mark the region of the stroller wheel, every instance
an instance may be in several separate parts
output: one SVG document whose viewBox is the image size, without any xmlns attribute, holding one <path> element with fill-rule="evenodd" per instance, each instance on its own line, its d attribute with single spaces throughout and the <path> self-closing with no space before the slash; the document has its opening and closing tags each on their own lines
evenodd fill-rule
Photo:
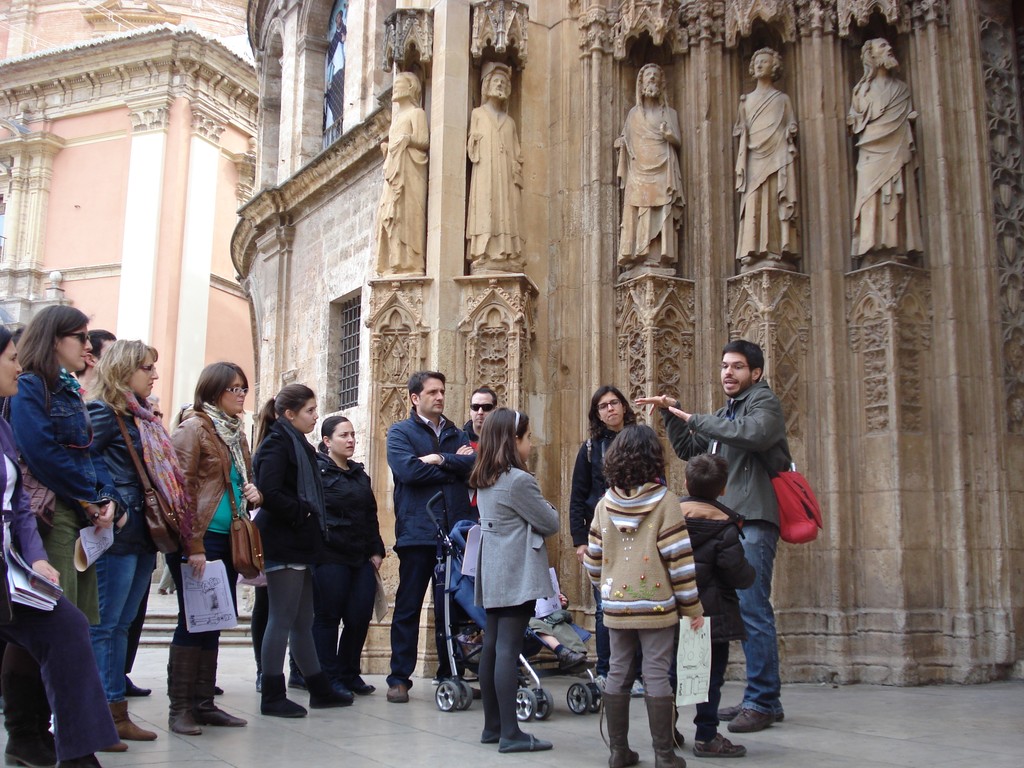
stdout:
<svg viewBox="0 0 1024 768">
<path fill-rule="evenodd" d="M 534 717 L 538 707 L 538 702 L 534 692 L 526 688 L 521 688 L 517 690 L 516 701 L 516 713 L 518 721 L 523 722 L 527 721 Z"/>
<path fill-rule="evenodd" d="M 446 712 L 457 710 L 462 697 L 462 692 L 457 682 L 452 680 L 444 680 L 440 682 L 435 691 L 435 702 L 439 710 Z"/>
<path fill-rule="evenodd" d="M 533 691 L 537 701 L 537 709 L 535 715 L 535 719 L 542 721 L 547 719 L 551 715 L 553 708 L 553 697 L 544 688 L 538 688 Z"/>
<path fill-rule="evenodd" d="M 600 711 L 602 693 L 601 689 L 597 683 L 588 683 L 586 686 L 590 692 L 592 697 L 592 702 L 587 710 L 591 713 L 596 713 Z"/>
<path fill-rule="evenodd" d="M 462 711 L 467 710 L 472 706 L 473 698 L 473 690 L 469 683 L 459 678 L 458 683 L 460 691 L 460 699 L 457 705 L 458 710 Z"/>
<path fill-rule="evenodd" d="M 571 712 L 578 715 L 582 715 L 589 711 L 594 703 L 594 698 L 590 689 L 582 683 L 574 683 L 568 688 L 566 696 L 567 705 Z"/>
</svg>

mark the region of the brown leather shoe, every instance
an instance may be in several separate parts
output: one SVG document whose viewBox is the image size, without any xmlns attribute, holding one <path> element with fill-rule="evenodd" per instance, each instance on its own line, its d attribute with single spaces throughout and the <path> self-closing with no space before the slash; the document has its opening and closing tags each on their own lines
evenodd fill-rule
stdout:
<svg viewBox="0 0 1024 768">
<path fill-rule="evenodd" d="M 390 686 L 386 696 L 387 701 L 391 703 L 408 703 L 410 699 L 407 686 L 403 684 L 395 684 L 397 685 Z"/>
<path fill-rule="evenodd" d="M 741 757 L 745 755 L 747 750 L 744 746 L 740 745 L 734 744 L 720 734 L 716 734 L 713 739 L 705 742 L 695 741 L 693 748 L 693 752 L 695 756 L 709 758 L 728 758 Z"/>
<path fill-rule="evenodd" d="M 718 709 L 718 714 L 719 721 L 726 722 L 734 720 L 743 708 L 742 703 L 737 705 Z"/>
<path fill-rule="evenodd" d="M 770 726 L 776 721 L 773 713 L 762 713 L 752 709 L 747 708 L 743 708 L 740 712 L 728 725 L 728 731 L 736 733 L 749 733 L 761 731 Z"/>
<path fill-rule="evenodd" d="M 129 718 L 126 699 L 119 702 L 108 703 L 110 710 L 119 738 L 122 742 L 127 741 L 151 741 L 157 739 L 157 734 L 140 727 Z"/>
</svg>

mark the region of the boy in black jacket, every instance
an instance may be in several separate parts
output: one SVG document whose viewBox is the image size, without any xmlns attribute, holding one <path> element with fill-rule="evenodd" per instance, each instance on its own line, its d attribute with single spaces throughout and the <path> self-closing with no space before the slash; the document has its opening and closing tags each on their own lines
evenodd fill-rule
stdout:
<svg viewBox="0 0 1024 768">
<path fill-rule="evenodd" d="M 712 649 L 708 701 L 697 705 L 695 743 L 692 751 L 698 757 L 743 757 L 746 753 L 745 747 L 733 744 L 718 732 L 718 711 L 731 640 L 744 640 L 745 636 L 736 590 L 749 587 L 755 580 L 755 571 L 745 558 L 740 539 L 743 518 L 716 500 L 725 492 L 729 464 L 720 455 L 702 454 L 689 459 L 686 469 L 686 483 L 689 496 L 681 500 L 681 507 L 689 531 L 696 569 L 696 579 L 705 617 L 710 619 Z"/>
</svg>

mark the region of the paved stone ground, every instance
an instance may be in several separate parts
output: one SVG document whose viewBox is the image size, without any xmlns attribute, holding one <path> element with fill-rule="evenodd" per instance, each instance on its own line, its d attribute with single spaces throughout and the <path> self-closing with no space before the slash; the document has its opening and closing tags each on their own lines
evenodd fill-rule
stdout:
<svg viewBox="0 0 1024 768">
<path fill-rule="evenodd" d="M 383 677 L 366 676 L 379 690 L 346 709 L 312 711 L 306 719 L 288 720 L 261 717 L 253 682 L 254 666 L 250 650 L 238 647 L 222 649 L 219 682 L 227 693 L 218 700 L 225 709 L 250 721 L 243 729 L 206 728 L 202 737 L 181 737 L 167 734 L 165 684 L 166 648 L 142 648 L 133 675 L 135 683 L 156 689 L 149 699 L 129 699 L 133 717 L 160 734 L 154 743 L 133 743 L 127 753 L 100 756 L 105 768 L 136 766 L 235 766 L 239 768 L 319 768 L 323 766 L 408 768 L 412 766 L 535 765 L 596 768 L 607 764 L 607 753 L 601 739 L 598 715 L 574 715 L 566 708 L 565 692 L 571 680 L 555 678 L 543 681 L 555 698 L 555 710 L 548 721 L 527 723 L 525 729 L 555 743 L 553 751 L 526 755 L 499 755 L 495 747 L 478 744 L 483 717 L 478 701 L 466 712 L 442 713 L 435 707 L 430 680 L 416 680 L 409 705 L 387 704 Z M 783 691 L 786 721 L 741 740 L 749 749 L 743 763 L 769 768 L 889 768 L 895 766 L 1018 768 L 1024 767 L 1024 680 L 983 685 L 904 688 L 865 686 L 787 685 Z M 634 700 L 631 719 L 632 746 L 640 752 L 642 765 L 654 765 L 642 700 Z M 724 702 L 738 700 L 742 687 L 736 682 L 725 685 Z M 694 757 L 687 747 L 683 752 L 692 767 L 715 762 Z M 305 693 L 295 692 L 297 702 L 306 703 Z M 689 745 L 693 726 L 683 729 Z"/>
</svg>

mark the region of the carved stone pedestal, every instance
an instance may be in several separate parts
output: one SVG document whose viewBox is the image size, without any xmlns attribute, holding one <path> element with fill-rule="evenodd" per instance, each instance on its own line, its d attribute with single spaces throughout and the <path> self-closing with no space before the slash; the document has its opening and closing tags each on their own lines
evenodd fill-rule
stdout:
<svg viewBox="0 0 1024 768">
<path fill-rule="evenodd" d="M 759 344 L 765 354 L 765 371 L 772 388 L 782 403 L 787 423 L 787 436 L 791 442 L 803 435 L 801 411 L 806 401 L 806 382 L 801 379 L 801 372 L 806 370 L 805 361 L 810 331 L 810 278 L 806 275 L 780 269 L 761 269 L 729 279 L 727 286 L 728 315 L 730 324 L 729 335 L 731 339 L 744 338 Z"/>
<path fill-rule="evenodd" d="M 687 403 L 695 402 L 693 383 L 695 317 L 694 312 L 694 281 L 654 274 L 647 274 L 620 282 L 615 289 L 615 307 L 617 343 L 625 394 L 631 401 L 646 394 L 670 394 Z M 655 423 L 656 429 L 662 430 L 661 423 Z"/>
<path fill-rule="evenodd" d="M 535 331 L 537 286 L 524 274 L 491 274 L 454 278 L 461 291 L 459 333 L 462 342 L 459 346 L 460 365 L 469 392 L 479 386 L 490 386 L 498 395 L 500 405 L 516 408 L 525 408 L 525 394 L 531 390 L 528 366 L 531 344 Z"/>
</svg>

